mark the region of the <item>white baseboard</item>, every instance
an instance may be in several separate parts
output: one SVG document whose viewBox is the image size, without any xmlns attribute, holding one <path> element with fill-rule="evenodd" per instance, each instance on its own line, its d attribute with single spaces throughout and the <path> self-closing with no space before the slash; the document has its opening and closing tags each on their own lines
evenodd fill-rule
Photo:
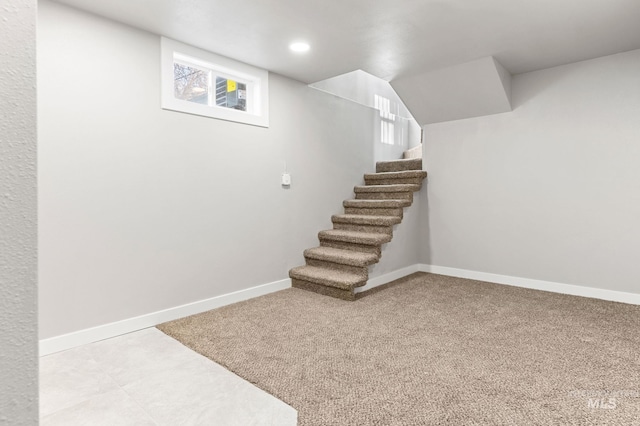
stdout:
<svg viewBox="0 0 640 426">
<path fill-rule="evenodd" d="M 253 298 L 291 287 L 291 279 L 286 279 L 239 291 L 116 322 L 46 339 L 40 340 L 39 345 L 40 356 L 42 356 L 151 327 L 161 323 L 192 315 Z M 532 289 L 626 303 L 640 306 L 640 294 L 631 293 L 574 285 L 517 277 L 475 271 L 424 264 L 414 264 L 398 270 L 369 279 L 367 285 L 354 289 L 359 293 L 388 283 L 416 272 L 425 272 Z"/>
<path fill-rule="evenodd" d="M 162 323 L 224 306 L 264 295 L 291 287 L 291 279 L 285 279 L 274 282 L 195 302 L 115 322 L 46 339 L 40 340 L 39 345 L 39 352 L 41 356 L 69 349 L 86 344 L 118 336 L 154 326 Z"/>
<path fill-rule="evenodd" d="M 353 293 L 358 293 L 369 290 L 375 287 L 386 284 L 390 282 L 406 276 L 419 271 L 419 264 L 414 264 L 380 276 L 370 278 L 365 286 L 355 288 Z"/>
<path fill-rule="evenodd" d="M 625 303 L 629 304 L 640 305 L 640 294 L 630 293 L 604 289 L 559 283 L 518 277 L 495 274 L 461 269 L 431 265 L 423 264 L 419 264 L 417 270 L 424 272 L 489 282 L 513 286 L 558 293 Z"/>
</svg>

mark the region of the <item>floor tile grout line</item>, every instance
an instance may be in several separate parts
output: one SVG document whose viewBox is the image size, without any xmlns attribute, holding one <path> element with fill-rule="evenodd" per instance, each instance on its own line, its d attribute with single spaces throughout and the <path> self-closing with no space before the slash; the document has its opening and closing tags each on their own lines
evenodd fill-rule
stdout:
<svg viewBox="0 0 640 426">
<path fill-rule="evenodd" d="M 124 387 L 124 386 L 119 383 L 113 375 L 106 370 L 102 365 L 103 363 L 96 360 L 89 351 L 88 351 L 91 358 L 98 366 L 118 387 L 121 390 L 125 393 L 130 400 L 134 402 L 136 406 L 142 410 L 156 425 L 161 426 L 163 424 L 158 422 L 160 421 L 157 419 L 141 405 L 139 401 L 128 392 Z M 90 346 L 94 345 L 99 342 L 95 342 L 82 346 L 87 348 Z M 149 328 L 155 328 L 154 326 Z"/>
<path fill-rule="evenodd" d="M 135 354 L 139 347 L 145 347 L 146 342 L 152 345 L 151 349 L 162 352 L 162 348 L 166 347 L 169 353 L 173 347 L 179 347 L 181 355 L 185 356 L 189 363 L 208 367 L 212 367 L 212 372 L 216 376 L 224 371 L 224 377 L 234 377 L 229 384 L 238 387 L 247 385 L 257 389 L 270 398 L 269 404 L 273 401 L 291 407 L 273 395 L 261 389 L 219 364 L 188 347 L 177 340 L 153 326 L 153 333 L 157 338 L 146 339 L 121 342 L 118 347 L 101 347 L 99 342 L 90 343 L 70 350 L 69 359 L 62 358 L 61 362 L 68 364 L 69 360 L 75 359 L 86 373 L 78 376 L 79 383 L 92 384 L 97 377 L 111 389 L 99 392 L 88 397 L 81 393 L 81 400 L 61 409 L 52 404 L 53 412 L 41 417 L 41 421 L 50 416 L 59 415 L 64 411 L 77 409 L 78 407 L 91 401 L 99 403 L 104 396 L 113 392 L 114 396 L 121 391 L 119 398 L 123 398 L 123 402 L 133 410 L 138 411 L 143 420 L 157 426 L 166 426 L 173 423 L 166 423 L 169 419 L 158 413 L 152 414 L 153 406 L 145 406 L 144 401 L 144 395 L 140 394 L 136 396 L 128 386 L 141 380 L 157 380 L 162 371 L 149 372 L 133 381 L 128 380 L 137 376 L 119 376 L 121 368 L 125 370 L 138 367 L 129 365 L 128 361 L 131 357 L 136 358 Z M 168 401 L 167 394 L 162 394 L 157 401 Z M 109 411 L 110 415 L 118 414 L 118 409 Z M 113 359 L 109 357 L 112 351 L 122 351 L 113 355 Z M 92 390 L 102 388 L 90 386 Z M 86 418 L 82 421 L 91 422 Z M 187 382 L 192 379 L 186 378 Z"/>
</svg>

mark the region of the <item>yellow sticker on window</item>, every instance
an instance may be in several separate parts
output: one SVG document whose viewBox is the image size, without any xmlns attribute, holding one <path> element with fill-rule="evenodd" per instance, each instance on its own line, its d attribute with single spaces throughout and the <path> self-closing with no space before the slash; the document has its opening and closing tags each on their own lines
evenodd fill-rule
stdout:
<svg viewBox="0 0 640 426">
<path fill-rule="evenodd" d="M 227 80 L 227 92 L 232 92 L 236 90 L 237 86 L 237 85 L 236 81 L 231 80 Z"/>
</svg>

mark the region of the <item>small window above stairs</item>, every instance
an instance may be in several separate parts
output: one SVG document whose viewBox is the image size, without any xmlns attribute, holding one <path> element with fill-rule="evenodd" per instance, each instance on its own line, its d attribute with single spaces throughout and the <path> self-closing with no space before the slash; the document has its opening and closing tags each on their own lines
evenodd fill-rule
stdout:
<svg viewBox="0 0 640 426">
<path fill-rule="evenodd" d="M 345 213 L 332 216 L 333 229 L 320 231 L 318 235 L 321 246 L 305 250 L 304 254 L 306 265 L 291 269 L 289 273 L 293 287 L 299 288 L 346 300 L 355 300 L 356 296 L 354 289 L 366 285 L 368 278 L 368 267 L 378 262 L 381 256 L 381 246 L 393 238 L 393 226 L 402 222 L 404 208 L 412 205 L 414 192 L 419 190 L 428 173 L 423 171 L 421 157 L 401 160 L 378 162 L 374 173 L 364 175 L 365 185 L 354 187 L 355 199 L 345 200 L 343 204 Z"/>
</svg>

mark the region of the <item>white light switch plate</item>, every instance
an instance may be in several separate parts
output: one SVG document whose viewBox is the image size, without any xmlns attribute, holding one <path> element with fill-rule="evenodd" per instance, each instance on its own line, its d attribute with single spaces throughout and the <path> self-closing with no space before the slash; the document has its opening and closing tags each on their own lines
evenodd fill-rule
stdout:
<svg viewBox="0 0 640 426">
<path fill-rule="evenodd" d="M 290 186 L 291 184 L 291 177 L 289 173 L 283 173 L 281 177 L 281 182 L 283 186 Z"/>
</svg>

